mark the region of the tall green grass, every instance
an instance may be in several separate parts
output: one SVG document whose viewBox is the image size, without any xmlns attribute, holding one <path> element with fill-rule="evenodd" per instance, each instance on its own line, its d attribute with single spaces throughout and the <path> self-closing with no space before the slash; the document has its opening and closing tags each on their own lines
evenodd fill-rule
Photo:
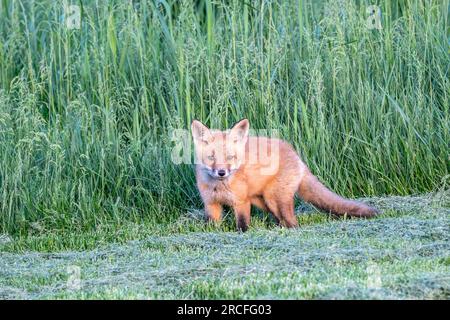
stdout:
<svg viewBox="0 0 450 320">
<path fill-rule="evenodd" d="M 0 231 L 18 234 L 52 229 L 76 231 L 104 224 L 147 219 L 158 222 L 168 221 L 189 208 L 200 206 L 191 165 L 175 165 L 171 160 L 172 130 L 188 127 L 192 119 L 197 118 L 214 127 L 223 128 L 244 117 L 249 118 L 254 129 L 276 129 L 297 148 L 314 173 L 335 190 L 347 196 L 420 193 L 435 189 L 449 172 L 449 59 L 448 34 L 449 0 L 371 1 L 237 1 L 202 0 L 192 1 L 137 0 L 133 1 L 71 1 L 81 7 L 81 30 L 70 30 L 65 26 L 64 7 L 58 0 L 0 0 Z M 377 2 L 382 10 L 382 30 L 368 30 L 366 7 Z"/>
</svg>

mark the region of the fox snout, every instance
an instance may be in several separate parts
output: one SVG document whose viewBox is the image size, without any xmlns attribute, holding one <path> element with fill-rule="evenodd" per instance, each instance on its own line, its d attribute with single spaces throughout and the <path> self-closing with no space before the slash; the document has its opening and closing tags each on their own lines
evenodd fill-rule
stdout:
<svg viewBox="0 0 450 320">
<path fill-rule="evenodd" d="M 221 168 L 217 169 L 213 169 L 212 172 L 213 177 L 220 179 L 224 179 L 228 177 L 230 174 L 230 170 L 226 168 Z"/>
</svg>

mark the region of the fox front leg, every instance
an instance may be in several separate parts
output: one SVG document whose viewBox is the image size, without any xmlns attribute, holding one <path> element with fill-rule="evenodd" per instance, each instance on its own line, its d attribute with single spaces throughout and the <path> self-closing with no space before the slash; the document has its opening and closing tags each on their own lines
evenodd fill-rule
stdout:
<svg viewBox="0 0 450 320">
<path fill-rule="evenodd" d="M 250 201 L 246 201 L 248 202 L 244 202 L 237 204 L 233 207 L 235 215 L 237 227 L 238 231 L 246 232 L 250 223 L 250 219 L 251 205 Z"/>
<path fill-rule="evenodd" d="M 220 222 L 222 218 L 222 207 L 220 204 L 216 203 L 205 204 L 206 221 L 207 219 L 208 223 L 210 221 L 216 223 Z"/>
</svg>

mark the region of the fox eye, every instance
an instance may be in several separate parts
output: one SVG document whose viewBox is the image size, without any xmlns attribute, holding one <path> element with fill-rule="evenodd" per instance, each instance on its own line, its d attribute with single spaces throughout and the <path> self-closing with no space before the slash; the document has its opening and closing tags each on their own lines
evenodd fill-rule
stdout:
<svg viewBox="0 0 450 320">
<path fill-rule="evenodd" d="M 212 161 L 216 158 L 214 156 L 210 156 L 206 157 L 209 158 L 207 159 Z"/>
<path fill-rule="evenodd" d="M 232 160 L 236 158 L 237 157 L 233 155 L 229 155 L 228 157 L 227 155 L 227 160 Z"/>
</svg>

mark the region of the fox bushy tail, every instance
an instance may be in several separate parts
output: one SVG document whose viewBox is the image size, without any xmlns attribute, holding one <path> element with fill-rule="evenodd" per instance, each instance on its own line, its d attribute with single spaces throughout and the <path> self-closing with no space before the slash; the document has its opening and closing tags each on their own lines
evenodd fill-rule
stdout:
<svg viewBox="0 0 450 320">
<path fill-rule="evenodd" d="M 341 215 L 348 214 L 349 216 L 364 217 L 374 217 L 378 212 L 378 210 L 362 203 L 344 198 L 336 194 L 323 185 L 308 169 L 304 175 L 298 189 L 299 196 L 304 200 L 312 204 L 322 210 L 335 214 Z"/>
</svg>

